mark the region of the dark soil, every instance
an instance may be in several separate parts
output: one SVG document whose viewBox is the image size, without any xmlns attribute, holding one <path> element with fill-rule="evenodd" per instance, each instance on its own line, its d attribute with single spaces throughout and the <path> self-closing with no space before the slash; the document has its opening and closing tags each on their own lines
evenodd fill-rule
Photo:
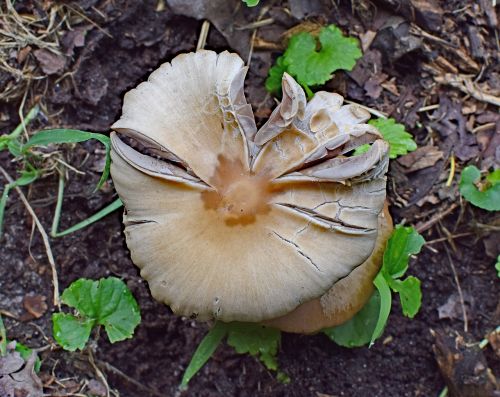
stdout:
<svg viewBox="0 0 500 397">
<path fill-rule="evenodd" d="M 431 330 L 462 334 L 472 341 L 480 341 L 500 323 L 500 285 L 493 266 L 498 250 L 498 217 L 470 206 L 459 198 L 456 175 L 450 189 L 445 187 L 451 155 L 457 158 L 459 170 L 465 163 L 475 163 L 485 169 L 496 164 L 494 141 L 498 143 L 500 121 L 495 106 L 474 99 L 447 85 L 435 85 L 430 67 L 443 72 L 439 57 L 447 59 L 460 73 L 470 73 L 498 93 L 498 52 L 484 3 L 492 2 L 459 0 L 440 3 L 432 14 L 418 12 L 413 26 L 463 49 L 466 59 L 457 57 L 455 48 L 396 29 L 374 40 L 370 49 L 353 73 L 337 72 L 327 88 L 390 115 L 406 125 L 420 146 L 436 145 L 444 157 L 428 167 L 412 172 L 393 160 L 389 176 L 389 198 L 394 221 L 420 226 L 427 241 L 451 234 L 471 233 L 465 237 L 429 244 L 411 264 L 409 273 L 422 280 L 423 305 L 415 319 L 404 318 L 397 298 L 383 338 L 371 348 L 348 349 L 337 346 L 324 335 L 304 336 L 283 333 L 279 356 L 280 370 L 290 376 L 291 383 L 284 385 L 255 358 L 239 355 L 229 346 L 221 346 L 182 395 L 205 396 L 437 396 L 445 385 L 433 354 Z M 119 116 L 124 93 L 148 77 L 150 72 L 179 53 L 195 50 L 201 22 L 168 10 L 156 11 L 157 1 L 109 1 L 84 0 L 78 5 L 100 28 L 81 21 L 87 32 L 84 46 L 75 49 L 66 66 L 72 77 L 50 76 L 44 89 L 29 94 L 27 102 L 42 101 L 44 111 L 30 127 L 33 132 L 41 128 L 66 127 L 105 132 Z M 141 306 L 142 322 L 131 340 L 111 345 L 103 335 L 93 341 L 97 366 L 102 369 L 110 385 L 122 396 L 176 395 L 184 369 L 209 326 L 172 315 L 168 308 L 154 301 L 130 259 L 122 231 L 121 215 L 118 211 L 95 224 L 67 237 L 51 240 L 62 290 L 79 277 L 95 279 L 113 274 L 125 280 Z M 13 191 L 8 204 L 0 250 L 0 306 L 9 337 L 36 349 L 51 343 L 52 290 L 51 272 L 41 237 L 33 227 L 32 218 Z M 60 228 L 66 228 L 96 212 L 115 198 L 110 182 L 93 194 L 104 155 L 99 144 L 89 142 L 63 149 L 63 159 L 86 174 L 69 173 Z M 363 37 L 367 31 L 381 32 L 390 15 L 400 15 L 408 24 L 412 17 L 403 9 L 391 8 L 391 1 L 332 2 L 313 1 L 322 12 L 315 20 L 336 24 L 350 35 Z M 88 353 L 69 353 L 53 347 L 43 351 L 41 376 L 49 395 L 70 395 L 79 391 L 84 381 L 100 380 L 88 359 Z M 276 53 L 255 47 L 246 84 L 248 97 L 261 121 L 272 111 L 273 102 L 262 86 Z M 23 191 L 48 231 L 51 225 L 57 191 L 57 175 L 48 175 Z M 263 1 L 276 23 L 259 29 L 257 38 L 280 45 L 282 32 L 303 21 L 282 11 L 287 3 Z M 465 298 L 468 334 L 460 308 L 452 318 L 440 318 L 438 310 L 450 298 L 458 303 L 454 266 Z M 1 104 L 2 134 L 11 131 L 18 122 L 19 99 Z M 26 295 L 46 299 L 49 308 L 38 320 L 28 313 L 23 305 Z M 218 50 L 230 49 L 224 37 L 212 25 L 206 48 Z M 421 40 L 415 49 L 396 56 L 396 50 L 409 36 Z M 42 8 L 35 0 L 15 2 L 19 12 L 30 13 Z M 0 152 L 0 164 L 13 176 L 17 169 L 8 153 Z M 500 363 L 489 348 L 484 351 L 494 374 L 500 376 Z M 471 44 L 470 27 L 480 31 L 481 55 Z M 249 23 L 257 19 L 257 10 L 242 10 Z M 475 126 L 488 123 L 492 126 L 471 134 Z M 423 106 L 439 104 L 431 111 L 419 111 Z M 397 90 L 381 89 L 384 84 Z M 371 87 L 381 88 L 378 96 Z M 367 85 L 368 77 L 375 79 Z"/>
</svg>

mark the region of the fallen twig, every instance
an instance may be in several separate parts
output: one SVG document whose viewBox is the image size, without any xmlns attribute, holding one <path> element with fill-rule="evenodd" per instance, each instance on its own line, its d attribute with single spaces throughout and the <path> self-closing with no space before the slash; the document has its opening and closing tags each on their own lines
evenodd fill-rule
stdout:
<svg viewBox="0 0 500 397">
<path fill-rule="evenodd" d="M 489 103 L 494 105 L 500 107 L 500 97 L 495 96 L 484 92 L 480 90 L 468 75 L 454 74 L 448 73 L 444 75 L 439 75 L 434 77 L 435 81 L 442 84 L 446 84 L 459 89 L 463 92 L 470 95 L 476 99 L 480 101 Z"/>
</svg>

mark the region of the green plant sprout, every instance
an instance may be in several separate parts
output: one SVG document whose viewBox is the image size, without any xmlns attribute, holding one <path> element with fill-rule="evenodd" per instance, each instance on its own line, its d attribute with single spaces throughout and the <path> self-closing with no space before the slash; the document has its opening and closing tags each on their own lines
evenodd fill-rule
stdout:
<svg viewBox="0 0 500 397">
<path fill-rule="evenodd" d="M 500 255 L 498 255 L 496 264 L 495 265 L 495 270 L 497 271 L 497 275 L 500 279 Z"/>
<path fill-rule="evenodd" d="M 314 96 L 311 87 L 322 85 L 332 78 L 334 72 L 338 70 L 352 70 L 358 60 L 362 55 L 357 39 L 344 36 L 341 30 L 333 24 L 322 28 L 317 38 L 307 32 L 302 32 L 294 35 L 290 38 L 288 46 L 283 55 L 278 58 L 275 65 L 271 68 L 265 83 L 266 88 L 271 94 L 280 95 L 282 76 L 285 71 L 295 78 L 304 89 L 309 97 Z"/>
<path fill-rule="evenodd" d="M 76 309 L 76 314 L 56 313 L 52 314 L 53 328 L 53 335 L 58 344 L 68 351 L 82 350 L 86 344 L 94 327 L 99 325 L 103 325 L 111 344 L 132 337 L 135 329 L 141 320 L 140 310 L 136 300 L 124 282 L 116 277 L 110 277 L 95 281 L 87 279 L 79 279 L 72 283 L 62 294 L 61 301 L 68 306 Z"/>
<path fill-rule="evenodd" d="M 478 168 L 473 165 L 471 165 L 464 168 L 462 172 L 459 187 L 461 195 L 468 201 L 475 206 L 490 211 L 500 211 L 500 168 L 486 175 L 485 181 L 481 181 L 481 174 Z M 480 185 L 480 188 L 476 187 L 476 183 Z"/>
<path fill-rule="evenodd" d="M 398 224 L 387 244 L 384 254 L 382 268 L 373 281 L 380 295 L 380 309 L 378 318 L 370 343 L 371 345 L 381 335 L 386 324 L 391 309 L 392 301 L 391 289 L 399 295 L 403 313 L 407 317 L 412 318 L 417 314 L 420 308 L 422 296 L 420 285 L 420 281 L 416 277 L 410 276 L 403 280 L 400 280 L 406 273 L 410 256 L 419 253 L 425 242 L 424 238 L 412 227 L 404 227 Z"/>
<path fill-rule="evenodd" d="M 408 268 L 409 257 L 419 253 L 425 241 L 412 227 L 405 227 L 398 225 L 393 232 L 387 244 L 384 254 L 382 267 L 374 281 L 376 289 L 368 302 L 352 319 L 341 325 L 323 330 L 326 335 L 336 343 L 342 346 L 352 348 L 374 343 L 381 335 L 388 320 L 392 304 L 392 296 L 391 289 L 399 294 L 404 316 L 412 318 L 419 312 L 422 297 L 419 280 L 412 275 L 401 281 Z M 226 323 L 218 322 L 209 331 L 197 348 L 185 372 L 181 382 L 181 388 L 186 388 L 188 383 L 210 358 L 223 340 L 227 335 L 227 343 L 239 353 L 246 353 L 259 358 L 268 369 L 277 371 L 278 381 L 289 382 L 288 376 L 278 370 L 277 355 L 281 332 L 276 329 L 252 323 Z"/>
<path fill-rule="evenodd" d="M 412 318 L 417 314 L 420 308 L 422 295 L 419 280 L 411 275 L 401 282 L 400 278 L 407 272 L 409 257 L 419 253 L 426 240 L 411 227 L 405 227 L 398 225 L 393 232 L 384 251 L 383 262 L 381 269 L 373 281 L 377 289 L 363 309 L 347 322 L 338 326 L 323 331 L 337 344 L 346 347 L 358 347 L 368 343 L 372 345 L 376 339 L 380 337 L 386 325 L 391 310 L 392 300 L 391 289 L 399 295 L 404 316 Z"/>
<path fill-rule="evenodd" d="M 26 144 L 23 148 L 28 149 L 33 146 L 60 143 L 77 143 L 86 141 L 91 139 L 95 139 L 102 143 L 106 149 L 106 155 L 105 166 L 99 181 L 95 189 L 96 192 L 109 177 L 110 165 L 111 161 L 110 156 L 110 140 L 108 136 L 101 134 L 84 131 L 67 129 L 54 129 L 42 131 L 34 135 Z M 50 234 L 53 237 L 61 237 L 81 229 L 99 220 L 119 208 L 123 205 L 119 198 L 90 217 L 61 232 L 58 231 L 59 222 L 61 214 L 64 192 L 64 175 L 60 172 L 56 206 Z"/>
<path fill-rule="evenodd" d="M 41 176 L 43 171 L 35 168 L 30 162 L 37 156 L 30 151 L 34 146 L 45 146 L 53 144 L 79 143 L 92 139 L 96 139 L 104 145 L 106 150 L 106 157 L 104 170 L 96 187 L 95 192 L 99 189 L 109 177 L 110 163 L 110 141 L 108 136 L 102 134 L 70 129 L 56 129 L 41 131 L 32 136 L 24 145 L 20 143 L 18 139 L 23 129 L 23 124 L 21 124 L 10 134 L 0 137 L 0 150 L 8 148 L 11 153 L 16 156 L 21 156 L 24 168 L 20 172 L 21 176 L 13 182 L 5 185 L 0 200 L 0 237 L 2 234 L 3 220 L 7 201 L 10 191 L 16 187 L 29 185 Z M 53 237 L 60 237 L 77 231 L 99 220 L 122 206 L 121 200 L 117 199 L 90 217 L 63 231 L 58 231 L 59 222 L 61 214 L 64 191 L 64 176 L 61 171 L 59 178 L 59 185 L 56 206 L 50 235 Z M 38 106 L 35 106 L 24 119 L 24 126 L 35 118 L 39 111 Z"/>
<path fill-rule="evenodd" d="M 417 149 L 417 145 L 413 139 L 412 135 L 406 131 L 404 125 L 398 123 L 392 118 L 385 119 L 381 118 L 369 120 L 368 123 L 374 126 L 379 130 L 383 137 L 389 144 L 390 147 L 389 156 L 392 160 L 402 155 L 404 155 Z M 370 145 L 366 144 L 357 148 L 354 152 L 355 156 L 364 153 L 369 150 Z"/>
<path fill-rule="evenodd" d="M 203 339 L 196 350 L 183 376 L 180 387 L 183 389 L 187 388 L 188 383 L 210 358 L 224 338 L 227 337 L 227 343 L 235 349 L 238 353 L 242 354 L 246 353 L 258 358 L 269 370 L 273 370 L 278 372 L 278 379 L 286 384 L 289 379 L 286 374 L 279 372 L 276 356 L 281 336 L 280 330 L 253 323 L 244 323 L 238 322 L 228 323 L 218 322 L 209 331 Z"/>
</svg>

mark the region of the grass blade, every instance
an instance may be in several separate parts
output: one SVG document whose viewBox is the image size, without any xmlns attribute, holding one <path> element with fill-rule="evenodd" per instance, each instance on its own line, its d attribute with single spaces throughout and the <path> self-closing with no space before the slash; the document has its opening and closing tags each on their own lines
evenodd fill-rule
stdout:
<svg viewBox="0 0 500 397">
<path fill-rule="evenodd" d="M 186 389 L 189 382 L 192 378 L 203 366 L 213 354 L 224 337 L 227 333 L 227 327 L 225 323 L 217 322 L 214 327 L 210 330 L 200 343 L 195 352 L 184 374 L 180 385 L 181 389 Z"/>
<path fill-rule="evenodd" d="M 392 295 L 389 286 L 382 273 L 380 271 L 374 280 L 374 284 L 376 287 L 380 295 L 380 309 L 378 319 L 370 342 L 370 346 L 372 346 L 375 340 L 381 336 L 386 324 L 391 310 L 392 302 Z"/>
<path fill-rule="evenodd" d="M 51 237 L 61 237 L 79 230 L 99 220 L 107 215 L 123 206 L 122 201 L 118 198 L 110 204 L 99 211 L 90 217 L 61 232 L 51 231 Z"/>
<path fill-rule="evenodd" d="M 104 145 L 106 149 L 106 158 L 105 167 L 95 190 L 98 190 L 108 178 L 111 163 L 110 156 L 110 138 L 107 136 L 102 134 L 70 129 L 53 129 L 39 132 L 30 138 L 28 142 L 23 146 L 22 150 L 25 151 L 32 147 L 37 145 L 44 146 L 51 144 L 74 143 L 80 143 L 92 139 L 96 139 Z"/>
</svg>

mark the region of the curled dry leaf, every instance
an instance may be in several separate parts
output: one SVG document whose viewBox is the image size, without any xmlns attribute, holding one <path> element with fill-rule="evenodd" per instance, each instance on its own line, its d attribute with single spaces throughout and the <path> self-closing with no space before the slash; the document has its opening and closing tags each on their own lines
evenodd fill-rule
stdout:
<svg viewBox="0 0 500 397">
<path fill-rule="evenodd" d="M 141 268 L 141 274 L 149 283 L 153 296 L 169 305 L 175 313 L 203 319 L 218 319 L 224 321 L 261 321 L 285 315 L 303 303 L 319 297 L 365 261 L 373 251 L 378 232 L 378 218 L 384 204 L 388 158 L 388 146 L 375 127 L 366 123 L 370 114 L 355 105 L 342 105 L 343 97 L 334 93 L 318 92 L 308 103 L 301 87 L 286 73 L 282 79 L 283 100 L 272 113 L 268 121 L 257 131 L 251 106 L 246 102 L 243 89 L 246 68 L 238 55 L 225 52 L 200 51 L 179 56 L 152 73 L 148 80 L 126 94 L 121 118 L 112 127 L 112 178 L 126 209 L 124 220 L 127 242 L 134 263 Z M 139 152 L 119 137 L 126 136 L 141 144 L 147 151 Z M 367 152 L 358 156 L 350 156 L 354 148 L 367 143 L 372 145 Z"/>
<path fill-rule="evenodd" d="M 7 396 L 41 397 L 43 394 L 41 381 L 36 374 L 34 368 L 36 360 L 36 354 L 33 353 L 26 362 L 22 357 L 19 352 L 14 351 L 15 343 L 8 346 L 8 351 L 6 356 L 0 356 L 0 396 Z"/>
</svg>

